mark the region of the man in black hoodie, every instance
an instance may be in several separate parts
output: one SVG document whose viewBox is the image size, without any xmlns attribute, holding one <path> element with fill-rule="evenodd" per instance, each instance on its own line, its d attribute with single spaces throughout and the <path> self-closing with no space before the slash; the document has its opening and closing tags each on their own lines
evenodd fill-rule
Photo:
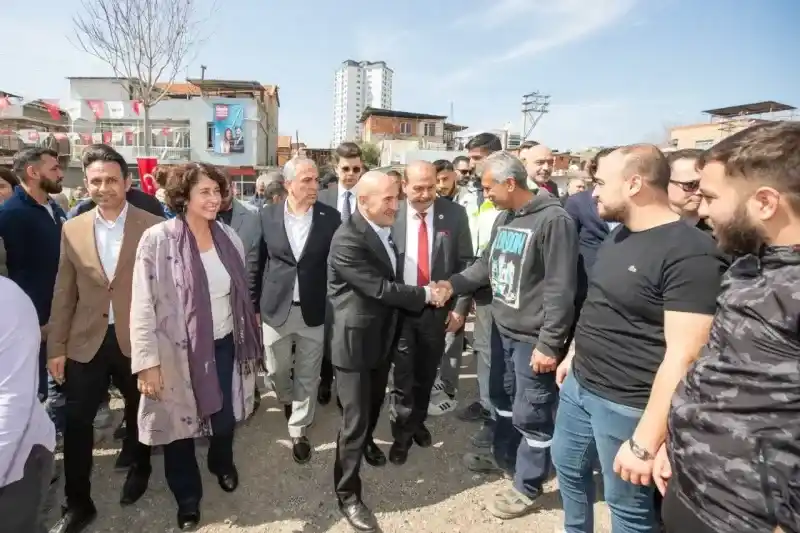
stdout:
<svg viewBox="0 0 800 533">
<path fill-rule="evenodd" d="M 490 395 L 497 414 L 492 456 L 484 454 L 468 454 L 464 459 L 471 470 L 485 472 L 502 472 L 514 476 L 513 486 L 488 503 L 487 509 L 501 520 L 515 518 L 535 510 L 550 469 L 550 446 L 554 429 L 554 410 L 558 395 L 554 372 L 565 353 L 565 341 L 572 322 L 576 282 L 578 249 L 577 236 L 572 219 L 557 199 L 544 190 L 534 195 L 527 187 L 527 172 L 520 160 L 507 152 L 496 152 L 485 160 L 481 184 L 485 194 L 502 212 L 496 220 L 491 242 L 478 261 L 462 272 L 438 284 L 442 297 L 472 293 L 482 286 L 491 285 L 493 296 L 491 307 L 494 323 L 491 341 Z"/>
</svg>

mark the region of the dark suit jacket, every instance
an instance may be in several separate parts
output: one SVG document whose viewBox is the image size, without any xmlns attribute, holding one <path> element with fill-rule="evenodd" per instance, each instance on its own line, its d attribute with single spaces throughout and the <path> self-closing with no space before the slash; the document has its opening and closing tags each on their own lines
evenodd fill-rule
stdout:
<svg viewBox="0 0 800 533">
<path fill-rule="evenodd" d="M 474 256 L 468 218 L 464 207 L 446 199 L 438 198 L 433 203 L 433 229 L 428 238 L 434 238 L 431 261 L 431 281 L 448 280 L 452 275 L 462 272 L 472 261 Z M 397 278 L 402 279 L 405 254 L 407 215 L 408 205 L 404 200 L 400 205 L 395 223 L 392 229 L 392 236 L 399 254 Z M 440 309 L 443 315 L 451 308 L 461 315 L 466 316 L 469 312 L 471 297 L 467 295 L 459 298 L 448 306 Z"/>
<path fill-rule="evenodd" d="M 126 194 L 126 200 L 133 206 L 157 216 L 164 218 L 165 216 L 164 210 L 159 200 L 155 197 L 135 188 L 131 188 Z M 89 211 L 97 205 L 90 199 L 85 199 L 73 207 L 69 212 L 67 218 L 70 219 Z"/>
<path fill-rule="evenodd" d="M 357 210 L 350 219 L 341 225 L 334 235 L 330 250 L 328 274 L 328 293 L 331 303 L 331 355 L 333 366 L 353 370 L 368 370 L 377 368 L 385 363 L 394 349 L 399 309 L 418 313 L 425 305 L 425 291 L 423 287 L 403 285 L 398 280 L 390 259 L 379 237 L 362 215 Z"/>
<path fill-rule="evenodd" d="M 288 316 L 293 299 L 295 280 L 299 282 L 301 311 L 306 324 L 311 327 L 322 325 L 325 321 L 327 278 L 327 261 L 332 239 L 341 222 L 339 214 L 334 208 L 317 202 L 313 206 L 312 223 L 305 246 L 299 258 L 295 258 L 291 248 L 284 221 L 285 201 L 279 204 L 266 204 L 260 211 L 261 234 L 260 261 L 262 276 L 260 307 L 263 321 L 273 327 L 278 327 L 284 324 Z"/>
<path fill-rule="evenodd" d="M 585 272 L 590 272 L 595 260 L 598 249 L 609 233 L 608 223 L 600 218 L 595 200 L 593 199 L 591 189 L 574 194 L 567 199 L 564 206 L 572 218 L 578 232 L 580 260 L 585 268 Z"/>
</svg>

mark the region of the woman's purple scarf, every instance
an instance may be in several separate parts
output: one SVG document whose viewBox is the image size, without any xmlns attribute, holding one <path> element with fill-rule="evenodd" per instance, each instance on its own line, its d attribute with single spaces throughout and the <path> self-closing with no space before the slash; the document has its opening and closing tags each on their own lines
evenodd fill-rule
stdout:
<svg viewBox="0 0 800 533">
<path fill-rule="evenodd" d="M 179 216 L 174 221 L 181 266 L 179 277 L 182 281 L 179 291 L 186 320 L 188 360 L 192 388 L 196 401 L 199 417 L 204 421 L 222 409 L 223 398 L 215 363 L 215 347 L 209 285 L 196 240 L 183 217 Z M 249 297 L 246 272 L 242 258 L 232 241 L 216 221 L 211 221 L 210 226 L 215 248 L 231 279 L 231 290 L 230 294 L 236 359 L 247 375 L 255 369 L 262 356 L 262 347 L 256 315 Z"/>
</svg>

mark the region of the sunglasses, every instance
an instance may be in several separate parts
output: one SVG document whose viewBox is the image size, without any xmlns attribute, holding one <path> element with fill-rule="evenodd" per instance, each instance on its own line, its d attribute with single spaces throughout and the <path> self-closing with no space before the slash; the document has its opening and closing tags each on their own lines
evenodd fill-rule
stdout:
<svg viewBox="0 0 800 533">
<path fill-rule="evenodd" d="M 672 180 L 670 180 L 670 184 L 671 183 L 679 187 L 683 192 L 690 193 L 694 193 L 698 191 L 700 186 L 700 180 L 695 180 L 687 182 L 683 182 Z"/>
<path fill-rule="evenodd" d="M 464 176 L 470 175 L 470 170 L 468 169 L 458 169 L 457 172 Z"/>
<path fill-rule="evenodd" d="M 346 166 L 342 167 L 340 167 L 340 170 L 345 173 L 349 173 L 351 172 L 356 173 L 360 173 L 362 169 L 361 167 L 357 166 L 352 167 Z"/>
</svg>

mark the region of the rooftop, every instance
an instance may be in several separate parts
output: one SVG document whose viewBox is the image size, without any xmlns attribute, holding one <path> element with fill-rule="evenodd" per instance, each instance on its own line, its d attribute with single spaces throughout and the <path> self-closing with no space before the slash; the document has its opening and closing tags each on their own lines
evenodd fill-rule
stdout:
<svg viewBox="0 0 800 533">
<path fill-rule="evenodd" d="M 730 118 L 738 116 L 745 116 L 784 111 L 794 111 L 796 108 L 790 105 L 784 104 L 774 101 L 763 101 L 761 102 L 739 105 L 720 108 L 703 111 L 706 114 L 717 117 Z"/>
<path fill-rule="evenodd" d="M 443 120 L 448 117 L 444 115 L 438 115 L 419 113 L 367 107 L 363 112 L 359 122 L 365 122 L 370 116 L 394 118 L 402 118 L 424 120 Z"/>
</svg>

